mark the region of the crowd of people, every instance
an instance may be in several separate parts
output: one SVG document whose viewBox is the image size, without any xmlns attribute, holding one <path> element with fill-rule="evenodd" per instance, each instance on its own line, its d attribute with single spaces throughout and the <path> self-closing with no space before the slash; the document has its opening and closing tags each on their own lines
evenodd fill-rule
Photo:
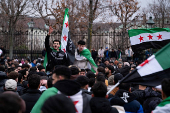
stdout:
<svg viewBox="0 0 170 113">
<path fill-rule="evenodd" d="M 78 43 L 78 47 L 75 52 L 75 61 L 73 65 L 69 65 L 69 62 L 65 53 L 59 49 L 61 43 L 58 39 L 53 41 L 53 48 L 50 48 L 49 43 L 50 34 L 53 30 L 51 28 L 45 40 L 46 54 L 43 59 L 32 59 L 31 62 L 29 58 L 23 59 L 10 59 L 4 55 L 1 55 L 0 76 L 0 113 L 152 113 L 169 113 L 170 99 L 170 79 L 165 78 L 162 82 L 162 88 L 151 87 L 138 84 L 125 83 L 121 83 L 107 95 L 107 93 L 115 84 L 134 70 L 139 63 L 134 62 L 132 58 L 134 52 L 128 47 L 124 54 L 128 55 L 126 60 L 121 60 L 121 52 L 120 48 L 116 52 L 113 48 L 111 53 L 107 47 L 105 51 L 101 48 L 99 49 L 98 53 L 93 53 L 96 51 L 92 51 L 92 56 L 89 51 L 85 46 L 85 42 L 81 39 Z M 47 57 L 47 63 L 44 65 L 45 60 Z"/>
</svg>

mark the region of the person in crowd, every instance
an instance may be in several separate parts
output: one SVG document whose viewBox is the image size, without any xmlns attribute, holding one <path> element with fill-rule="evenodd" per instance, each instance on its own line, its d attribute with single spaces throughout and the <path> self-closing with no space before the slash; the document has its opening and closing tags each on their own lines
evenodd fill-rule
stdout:
<svg viewBox="0 0 170 113">
<path fill-rule="evenodd" d="M 40 86 L 39 90 L 43 93 L 44 91 L 48 89 L 47 83 L 48 79 L 48 77 L 46 76 L 41 76 L 40 79 Z"/>
<path fill-rule="evenodd" d="M 96 61 L 97 55 L 98 55 L 97 51 L 93 48 L 93 50 L 91 52 L 93 60 Z"/>
<path fill-rule="evenodd" d="M 98 51 L 98 56 L 99 58 L 103 58 L 104 56 L 104 50 L 102 46 Z"/>
<path fill-rule="evenodd" d="M 160 103 L 158 105 L 155 109 L 155 110 L 152 111 L 152 113 L 166 113 L 170 112 L 170 108 L 169 110 L 170 104 L 170 79 L 169 78 L 165 78 L 161 83 L 162 89 L 161 94 L 162 92 L 162 97 L 163 101 Z"/>
<path fill-rule="evenodd" d="M 5 83 L 8 78 L 6 73 L 5 72 L 5 67 L 4 66 L 0 66 L 0 92 L 1 94 L 4 90 L 4 87 Z"/>
<path fill-rule="evenodd" d="M 110 52 L 108 48 L 107 46 L 104 52 L 104 56 L 106 60 L 107 58 L 109 61 L 110 57 Z"/>
<path fill-rule="evenodd" d="M 31 66 L 30 59 L 28 58 L 25 59 L 25 64 L 29 65 L 29 69 Z"/>
<path fill-rule="evenodd" d="M 108 63 L 110 62 L 107 58 L 104 62 L 105 67 L 110 64 Z"/>
<path fill-rule="evenodd" d="M 79 72 L 80 72 L 79 68 L 73 65 L 69 66 L 69 67 L 71 70 L 72 75 L 71 75 L 70 79 L 73 80 L 74 80 L 79 76 Z"/>
<path fill-rule="evenodd" d="M 44 103 L 41 109 L 42 113 L 76 113 L 76 110 L 74 104 L 71 99 L 67 97 L 63 94 L 59 94 L 52 96 L 47 99 Z"/>
<path fill-rule="evenodd" d="M 36 74 L 34 74 L 30 76 L 28 80 L 28 89 L 25 94 L 20 97 L 25 101 L 26 105 L 26 112 L 24 113 L 30 113 L 33 107 L 41 95 L 41 92 L 38 90 L 40 86 L 40 76 Z"/>
<path fill-rule="evenodd" d="M 92 57 L 91 56 L 90 52 L 89 51 L 85 46 L 86 42 L 85 44 L 85 41 L 81 40 L 79 41 L 78 42 L 78 47 L 75 51 L 75 60 L 74 65 L 81 69 L 85 69 L 89 68 L 90 70 L 93 69 L 91 70 L 96 71 L 97 70 L 97 66 L 94 61 Z"/>
<path fill-rule="evenodd" d="M 92 88 L 92 93 L 93 91 L 92 98 L 90 101 L 90 105 L 92 112 L 93 113 L 118 113 L 117 109 L 113 107 L 112 108 L 107 98 L 108 96 L 106 95 L 107 91 L 107 89 L 106 85 L 102 82 L 97 82 L 97 84 L 96 82 Z"/>
<path fill-rule="evenodd" d="M 47 54 L 48 63 L 46 67 L 46 71 L 51 71 L 49 72 L 53 71 L 54 67 L 57 65 L 67 65 L 67 60 L 66 55 L 60 48 L 59 50 L 61 43 L 59 40 L 54 40 L 53 43 L 53 48 L 50 47 L 49 42 L 50 35 L 53 31 L 53 28 L 50 26 L 48 35 L 46 36 L 45 41 L 45 46 Z"/>
<path fill-rule="evenodd" d="M 36 68 L 38 68 L 39 72 L 45 72 L 45 67 L 41 65 L 40 65 Z"/>
<path fill-rule="evenodd" d="M 130 61 L 132 59 L 133 55 L 133 52 L 128 46 L 126 50 L 125 49 L 125 54 L 127 58 L 127 61 Z"/>
<path fill-rule="evenodd" d="M 25 113 L 25 107 L 26 109 L 25 103 L 17 94 L 11 91 L 7 91 L 7 92 L 2 93 L 4 94 L 0 94 L 0 104 L 1 102 L 0 107 L 0 113 Z"/>
<path fill-rule="evenodd" d="M 110 53 L 110 58 L 115 59 L 113 60 L 117 59 L 117 55 L 115 50 L 113 48 L 112 51 Z"/>
<path fill-rule="evenodd" d="M 119 89 L 116 93 L 115 96 L 110 99 L 110 104 L 112 105 L 116 105 L 123 106 L 126 112 L 131 112 L 140 113 L 144 113 L 143 110 L 143 108 L 141 104 L 136 100 L 135 100 L 136 98 L 134 94 L 132 93 L 130 93 L 130 84 L 128 83 L 120 83 L 118 87 L 119 87 Z"/>
<path fill-rule="evenodd" d="M 79 75 L 85 76 L 86 74 L 86 70 L 85 69 L 81 69 L 81 72 L 80 70 Z"/>
<path fill-rule="evenodd" d="M 17 91 L 17 82 L 16 81 L 12 79 L 8 79 L 5 83 L 4 91 L 12 91 L 16 93 L 18 95 L 19 95 Z"/>
<path fill-rule="evenodd" d="M 120 47 L 119 47 L 117 51 L 116 52 L 118 61 L 120 59 L 122 55 L 122 51 Z"/>
<path fill-rule="evenodd" d="M 59 92 L 66 95 L 70 97 L 73 102 L 77 104 L 75 104 L 75 109 L 80 113 L 91 113 L 90 107 L 89 104 L 88 104 L 90 100 L 88 100 L 87 94 L 83 93 L 82 92 L 80 89 L 80 84 L 75 81 L 71 80 L 69 80 L 71 76 L 71 72 L 70 68 L 69 68 L 65 66 L 58 66 L 53 72 L 53 73 L 52 77 L 54 86 L 50 88 L 43 92 L 43 93 L 37 102 L 34 106 L 31 112 L 32 113 L 39 113 L 41 112 L 41 108 L 45 101 L 50 97 L 55 95 Z"/>
<path fill-rule="evenodd" d="M 106 79 L 107 78 L 111 77 L 109 76 L 115 76 L 111 74 L 114 72 L 114 67 L 110 65 L 107 65 L 105 68 Z"/>
<path fill-rule="evenodd" d="M 36 59 L 34 59 L 33 61 L 32 59 L 31 67 L 35 67 L 36 65 Z"/>
</svg>

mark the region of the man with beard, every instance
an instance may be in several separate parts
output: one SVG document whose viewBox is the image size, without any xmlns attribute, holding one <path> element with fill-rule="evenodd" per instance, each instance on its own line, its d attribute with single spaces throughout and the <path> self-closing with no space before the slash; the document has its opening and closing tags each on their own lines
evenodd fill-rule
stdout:
<svg viewBox="0 0 170 113">
<path fill-rule="evenodd" d="M 49 43 L 49 39 L 50 35 L 53 31 L 53 29 L 54 28 L 50 27 L 48 35 L 46 36 L 45 43 L 46 53 L 44 61 L 44 67 L 46 67 L 46 71 L 52 71 L 56 65 L 66 65 L 67 63 L 66 55 L 60 48 L 59 50 L 61 42 L 58 40 L 54 40 L 53 43 L 53 48 L 50 47 Z M 47 64 L 47 68 L 46 66 Z M 48 62 L 45 62 L 46 61 Z"/>
</svg>

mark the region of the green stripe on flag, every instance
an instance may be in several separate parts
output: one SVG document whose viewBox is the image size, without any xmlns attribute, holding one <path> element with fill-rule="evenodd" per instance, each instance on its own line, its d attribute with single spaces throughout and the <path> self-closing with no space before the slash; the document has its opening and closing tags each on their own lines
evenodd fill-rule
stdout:
<svg viewBox="0 0 170 113">
<path fill-rule="evenodd" d="M 155 57 L 161 66 L 164 70 L 170 68 L 170 43 L 165 46 L 159 51 L 155 54 Z"/>
<path fill-rule="evenodd" d="M 150 29 L 134 29 L 128 30 L 129 36 L 130 37 L 136 36 L 143 33 L 149 33 L 153 34 L 151 33 L 162 32 L 170 32 L 170 29 L 168 28 L 154 28 Z"/>
</svg>

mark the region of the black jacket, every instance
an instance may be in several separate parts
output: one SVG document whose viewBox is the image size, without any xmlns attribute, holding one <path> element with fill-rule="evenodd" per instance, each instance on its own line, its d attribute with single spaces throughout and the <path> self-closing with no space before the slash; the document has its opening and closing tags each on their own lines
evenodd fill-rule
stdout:
<svg viewBox="0 0 170 113">
<path fill-rule="evenodd" d="M 91 106 L 92 113 L 118 113 L 117 109 L 113 107 L 112 108 L 108 100 L 109 99 L 98 97 L 93 97 L 90 102 L 90 108 Z"/>
<path fill-rule="evenodd" d="M 0 92 L 1 94 L 4 90 L 3 89 L 6 81 L 8 77 L 7 76 L 5 72 L 0 71 Z"/>
<path fill-rule="evenodd" d="M 30 113 L 33 107 L 41 95 L 41 92 L 39 90 L 35 89 L 28 89 L 26 93 L 20 97 L 25 101 L 26 105 L 26 112 L 24 113 Z"/>
<path fill-rule="evenodd" d="M 115 51 L 111 51 L 110 54 L 110 58 L 116 58 L 117 60 L 117 55 Z"/>
<path fill-rule="evenodd" d="M 48 64 L 46 68 L 47 71 L 52 71 L 55 66 L 58 65 L 67 65 L 68 63 L 67 64 L 66 54 L 61 50 L 60 50 L 56 52 L 55 52 L 50 48 L 49 41 L 49 35 L 47 35 L 45 41 L 45 46 L 47 54 L 48 60 Z"/>
<path fill-rule="evenodd" d="M 17 83 L 17 91 L 20 96 L 24 94 L 23 93 L 24 87 L 21 85 L 23 84 Z"/>
</svg>

